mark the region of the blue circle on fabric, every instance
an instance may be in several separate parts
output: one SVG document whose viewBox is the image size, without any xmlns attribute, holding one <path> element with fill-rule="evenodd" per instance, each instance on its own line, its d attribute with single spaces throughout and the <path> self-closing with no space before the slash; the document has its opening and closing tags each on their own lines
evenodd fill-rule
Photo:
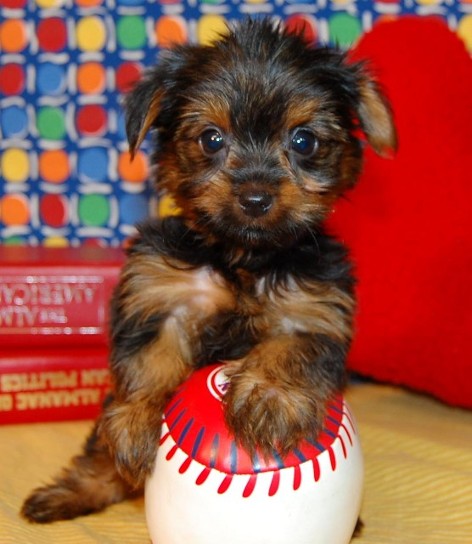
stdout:
<svg viewBox="0 0 472 544">
<path fill-rule="evenodd" d="M 139 6 L 145 3 L 145 0 L 118 0 L 117 3 L 118 5 L 125 6 Z"/>
<path fill-rule="evenodd" d="M 145 196 L 138 194 L 126 194 L 120 198 L 119 204 L 120 216 L 120 222 L 130 225 L 133 225 L 145 219 L 149 213 L 149 201 Z"/>
<path fill-rule="evenodd" d="M 83 181 L 90 182 L 104 182 L 108 177 L 108 156 L 106 148 L 92 147 L 80 151 L 78 157 L 78 164 L 77 166 L 79 178 Z"/>
<path fill-rule="evenodd" d="M 3 108 L 0 117 L 0 122 L 3 136 L 6 138 L 16 138 L 26 136 L 28 129 L 28 116 L 26 110 L 22 107 L 15 105 L 14 105 Z"/>
<path fill-rule="evenodd" d="M 37 86 L 38 90 L 41 94 L 52 95 L 54 96 L 62 94 L 64 91 L 66 76 L 64 67 L 60 65 L 47 62 L 46 63 L 40 64 L 37 69 Z"/>
</svg>

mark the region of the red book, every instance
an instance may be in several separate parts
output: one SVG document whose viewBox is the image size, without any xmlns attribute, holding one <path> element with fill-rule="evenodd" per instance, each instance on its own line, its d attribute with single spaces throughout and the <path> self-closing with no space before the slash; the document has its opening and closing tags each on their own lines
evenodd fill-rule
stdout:
<svg viewBox="0 0 472 544">
<path fill-rule="evenodd" d="M 107 345 L 109 307 L 110 299 L 124 260 L 122 249 L 81 247 L 75 248 L 14 247 L 0 246 L 0 346 L 9 348 L 18 347 L 72 345 L 103 346 Z"/>
<path fill-rule="evenodd" d="M 73 420 L 95 418 L 99 413 L 102 403 L 110 388 L 110 376 L 108 368 L 108 349 L 104 347 L 99 348 L 56 348 L 1 350 L 0 355 L 0 424 Z"/>
</svg>

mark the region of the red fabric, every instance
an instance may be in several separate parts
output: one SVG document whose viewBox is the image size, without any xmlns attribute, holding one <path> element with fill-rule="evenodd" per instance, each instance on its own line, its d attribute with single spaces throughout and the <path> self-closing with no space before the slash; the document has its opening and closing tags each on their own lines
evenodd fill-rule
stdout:
<svg viewBox="0 0 472 544">
<path fill-rule="evenodd" d="M 350 368 L 365 375 L 425 392 L 454 405 L 472 408 L 472 62 L 461 41 L 440 21 L 433 18 L 407 18 L 381 23 L 363 37 L 353 53 L 355 59 L 370 59 L 374 70 L 391 101 L 395 114 L 400 148 L 393 159 L 378 158 L 369 148 L 367 152 L 365 171 L 358 185 L 339 206 L 333 216 L 332 227 L 351 249 L 357 267 L 359 308 L 356 337 L 350 359 Z"/>
</svg>

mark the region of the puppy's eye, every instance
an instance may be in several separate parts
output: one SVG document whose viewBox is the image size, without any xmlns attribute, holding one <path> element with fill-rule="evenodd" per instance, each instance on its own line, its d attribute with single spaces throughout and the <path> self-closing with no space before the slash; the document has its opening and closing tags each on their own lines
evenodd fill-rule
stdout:
<svg viewBox="0 0 472 544">
<path fill-rule="evenodd" d="M 293 134 L 291 140 L 291 149 L 296 153 L 306 158 L 310 157 L 315 153 L 317 149 L 319 144 L 318 140 L 312 132 L 306 129 L 297 129 Z"/>
<path fill-rule="evenodd" d="M 210 156 L 216 154 L 225 147 L 225 140 L 222 134 L 216 129 L 208 129 L 202 133 L 199 139 L 200 144 L 205 154 Z"/>
</svg>

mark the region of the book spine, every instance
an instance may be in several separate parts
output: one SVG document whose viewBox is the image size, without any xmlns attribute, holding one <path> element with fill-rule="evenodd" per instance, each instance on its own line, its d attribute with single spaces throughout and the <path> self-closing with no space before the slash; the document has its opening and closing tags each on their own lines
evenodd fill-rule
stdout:
<svg viewBox="0 0 472 544">
<path fill-rule="evenodd" d="M 4 270 L 0 269 L 0 344 L 5 347 L 22 347 L 26 345 L 44 346 L 73 345 L 107 345 L 108 335 L 109 305 L 113 290 L 118 280 L 120 266 L 106 268 L 92 267 L 87 270 L 74 268 L 30 269 L 23 268 L 14 272 L 10 269 Z"/>
<path fill-rule="evenodd" d="M 0 354 L 0 424 L 61 421 L 94 418 L 99 414 L 102 404 L 110 389 L 110 375 L 108 367 L 108 352 L 105 348 L 97 350 L 87 350 L 41 351 L 5 354 Z"/>
</svg>

